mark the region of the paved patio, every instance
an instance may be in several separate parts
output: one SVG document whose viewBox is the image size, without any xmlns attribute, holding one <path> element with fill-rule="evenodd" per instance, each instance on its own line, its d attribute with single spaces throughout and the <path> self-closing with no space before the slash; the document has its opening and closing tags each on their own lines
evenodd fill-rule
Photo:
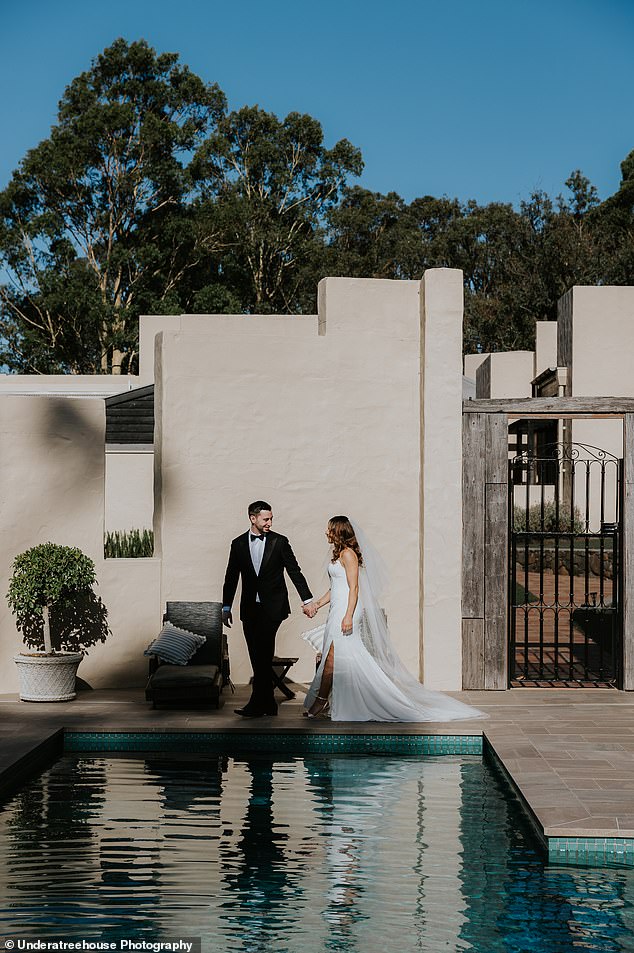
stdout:
<svg viewBox="0 0 634 953">
<path fill-rule="evenodd" d="M 297 686 L 298 699 L 281 703 L 278 718 L 242 719 L 232 711 L 246 701 L 248 687 L 239 687 L 235 695 L 228 694 L 221 710 L 153 710 L 144 700 L 142 690 L 82 692 L 72 704 L 22 704 L 15 695 L 0 696 L 0 795 L 51 757 L 47 742 L 63 728 L 89 731 L 169 731 L 299 733 L 480 734 L 517 789 L 533 817 L 538 834 L 545 839 L 572 838 L 634 839 L 634 694 L 602 689 L 587 690 L 517 689 L 504 692 L 466 692 L 453 694 L 490 715 L 483 721 L 397 725 L 331 723 L 327 718 L 309 722 L 301 717 L 301 686 Z M 634 840 L 628 846 L 628 863 L 634 850 Z"/>
</svg>

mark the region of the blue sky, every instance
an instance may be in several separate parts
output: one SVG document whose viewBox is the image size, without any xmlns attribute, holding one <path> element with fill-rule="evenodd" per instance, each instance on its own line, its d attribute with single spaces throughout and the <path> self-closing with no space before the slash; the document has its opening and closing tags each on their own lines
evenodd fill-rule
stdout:
<svg viewBox="0 0 634 953">
<path fill-rule="evenodd" d="M 558 194 L 572 169 L 581 168 L 606 198 L 620 182 L 619 162 L 634 148 L 634 0 L 321 0 L 307 4 L 304 0 L 222 0 L 111 0 L 92 4 L 82 0 L 0 0 L 0 119 L 3 143 L 0 153 L 0 188 L 4 187 L 25 151 L 47 135 L 65 85 L 117 36 L 147 39 L 158 51 L 172 50 L 205 80 L 218 82 L 233 108 L 255 103 L 282 116 L 293 110 L 310 113 L 323 123 L 327 145 L 345 136 L 362 149 L 366 167 L 360 184 L 378 192 L 396 191 L 408 200 L 426 194 L 516 203 L 537 187 Z"/>
</svg>

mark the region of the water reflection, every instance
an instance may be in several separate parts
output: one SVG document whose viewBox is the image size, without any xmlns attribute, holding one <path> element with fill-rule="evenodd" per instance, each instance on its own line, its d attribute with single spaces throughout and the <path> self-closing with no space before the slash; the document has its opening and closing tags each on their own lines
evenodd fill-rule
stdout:
<svg viewBox="0 0 634 953">
<path fill-rule="evenodd" d="M 363 858 L 363 828 L 369 825 L 369 819 L 360 814 L 354 797 L 350 797 L 351 792 L 358 793 L 360 762 L 356 759 L 338 759 L 306 760 L 309 791 L 316 799 L 317 825 L 322 838 L 322 848 L 317 859 L 325 874 L 325 891 L 319 907 L 325 924 L 324 948 L 330 950 L 350 951 L 358 949 L 355 934 L 355 924 L 367 916 L 361 909 L 364 891 L 362 870 Z M 368 774 L 363 778 L 366 785 L 372 785 L 372 777 Z"/>
<path fill-rule="evenodd" d="M 434 831 L 423 837 L 422 787 L 429 791 L 440 774 L 447 781 L 448 773 L 459 768 L 448 759 L 436 764 L 417 760 L 359 756 L 306 761 L 311 791 L 316 797 L 316 818 L 323 842 L 321 862 L 326 877 L 322 887 L 323 949 L 342 950 L 360 950 L 388 948 L 407 922 L 407 939 L 399 942 L 402 949 L 423 949 L 422 943 L 438 938 L 437 924 L 428 928 L 435 915 L 428 908 L 429 879 L 435 865 L 445 859 L 437 856 Z M 443 890 L 452 871 L 444 869 Z M 450 922 L 454 924 L 459 911 L 453 910 Z M 450 926 L 449 935 L 455 938 L 455 929 Z M 424 770 L 425 782 L 420 781 Z"/>
<path fill-rule="evenodd" d="M 238 924 L 241 937 L 241 948 L 250 951 L 267 951 L 281 941 L 284 933 L 292 924 L 289 920 L 289 911 L 298 914 L 302 894 L 301 879 L 288 854 L 289 831 L 288 825 L 277 820 L 273 810 L 275 758 L 263 756 L 248 759 L 243 762 L 250 779 L 247 805 L 237 840 L 233 845 L 225 844 L 221 868 L 223 901 L 222 906 L 222 918 L 234 927 Z"/>
<path fill-rule="evenodd" d="M 634 950 L 634 875 L 632 871 L 548 866 L 544 861 L 522 809 L 507 783 L 483 765 L 478 773 L 466 769 L 462 769 L 461 839 L 464 845 L 462 881 L 467 914 L 460 934 L 468 949 L 481 950 L 482 936 L 487 935 L 491 953 L 546 950 L 550 953 L 572 953 L 581 949 L 611 953 Z"/>
<path fill-rule="evenodd" d="M 381 952 L 398 947 L 400 953 L 443 950 L 482 953 L 578 953 L 579 949 L 608 953 L 634 950 L 634 871 L 554 868 L 545 865 L 521 811 L 498 777 L 477 759 L 346 756 L 298 758 L 253 754 L 238 756 L 183 754 L 176 756 L 65 758 L 4 805 L 0 813 L 0 935 L 158 939 L 179 936 L 202 936 L 204 950 L 250 953 Z"/>
<path fill-rule="evenodd" d="M 0 864 L 0 894 L 9 900 L 10 910 L 3 909 L 0 920 L 17 933 L 25 933 L 34 937 L 45 937 L 57 933 L 58 909 L 64 907 L 66 923 L 80 927 L 84 910 L 93 897 L 95 856 L 98 848 L 98 834 L 90 822 L 104 803 L 106 770 L 102 759 L 59 761 L 42 775 L 30 781 L 3 810 L 1 819 Z"/>
</svg>

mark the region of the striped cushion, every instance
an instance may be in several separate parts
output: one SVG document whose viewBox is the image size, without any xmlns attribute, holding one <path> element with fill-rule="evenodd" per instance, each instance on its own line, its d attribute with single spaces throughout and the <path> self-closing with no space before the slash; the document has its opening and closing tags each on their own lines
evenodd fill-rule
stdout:
<svg viewBox="0 0 634 953">
<path fill-rule="evenodd" d="M 198 635 L 173 625 L 169 622 L 165 622 L 159 635 L 148 647 L 144 653 L 145 657 L 153 655 L 170 664 L 185 666 L 201 646 L 205 644 L 206 640 L 205 636 Z"/>
</svg>

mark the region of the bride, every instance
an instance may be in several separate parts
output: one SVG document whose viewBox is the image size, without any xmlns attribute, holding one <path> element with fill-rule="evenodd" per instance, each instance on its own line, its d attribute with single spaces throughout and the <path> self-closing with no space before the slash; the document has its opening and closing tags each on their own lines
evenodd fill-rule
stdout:
<svg viewBox="0 0 634 953">
<path fill-rule="evenodd" d="M 329 604 L 328 616 L 325 624 L 304 634 L 304 638 L 322 652 L 322 657 L 304 703 L 304 715 L 315 717 L 330 708 L 332 721 L 418 722 L 451 720 L 484 717 L 481 712 L 442 693 L 425 688 L 405 667 L 397 655 L 389 637 L 386 619 L 378 603 L 381 586 L 379 558 L 364 539 L 360 529 L 344 516 L 335 516 L 329 520 L 326 535 L 333 549 L 328 569 L 331 589 L 312 604 L 315 610 Z"/>
</svg>

